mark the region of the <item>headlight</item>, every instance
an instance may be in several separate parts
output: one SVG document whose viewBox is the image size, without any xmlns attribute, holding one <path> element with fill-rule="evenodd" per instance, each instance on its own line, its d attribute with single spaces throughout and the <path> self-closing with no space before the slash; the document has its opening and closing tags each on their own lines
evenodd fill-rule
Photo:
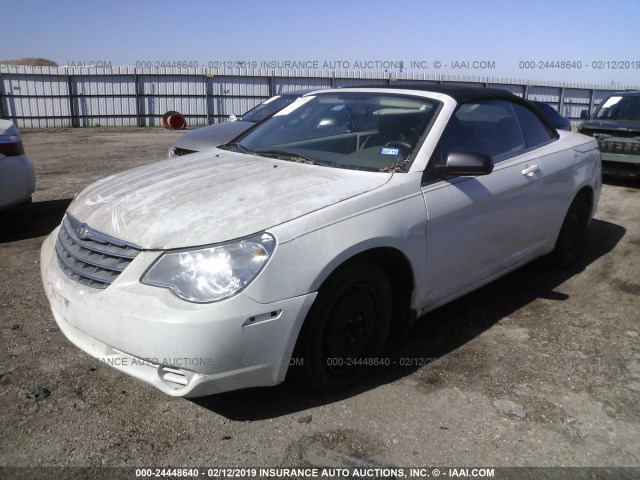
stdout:
<svg viewBox="0 0 640 480">
<path fill-rule="evenodd" d="M 211 247 L 188 251 L 165 253 L 155 261 L 143 276 L 141 281 L 146 284 L 171 289 L 173 293 L 184 300 L 200 303 L 215 302 L 235 295 L 255 278 L 267 262 L 274 250 L 276 243 L 274 237 L 265 232 L 251 237 Z"/>
</svg>

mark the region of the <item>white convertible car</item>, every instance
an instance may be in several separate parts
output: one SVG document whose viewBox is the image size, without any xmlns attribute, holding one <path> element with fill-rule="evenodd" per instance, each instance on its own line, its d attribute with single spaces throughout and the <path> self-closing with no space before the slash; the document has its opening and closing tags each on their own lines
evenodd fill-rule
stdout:
<svg viewBox="0 0 640 480">
<path fill-rule="evenodd" d="M 398 327 L 545 254 L 562 266 L 577 260 L 601 192 L 601 166 L 597 142 L 592 138 L 555 129 L 523 99 L 501 90 L 435 86 L 421 88 L 349 88 L 308 93 L 230 143 L 211 151 L 163 161 L 100 180 L 82 191 L 70 206 L 60 226 L 43 242 L 41 263 L 44 288 L 57 323 L 71 342 L 104 362 L 173 396 L 198 396 L 247 387 L 273 385 L 283 381 L 291 364 L 307 384 L 324 392 L 344 388 L 358 381 L 377 360 L 391 329 Z"/>
</svg>

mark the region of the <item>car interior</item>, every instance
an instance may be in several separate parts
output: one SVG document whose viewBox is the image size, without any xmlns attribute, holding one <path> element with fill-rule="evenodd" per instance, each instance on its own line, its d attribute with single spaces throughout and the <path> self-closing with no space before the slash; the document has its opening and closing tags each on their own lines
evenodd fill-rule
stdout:
<svg viewBox="0 0 640 480">
<path fill-rule="evenodd" d="M 319 95 L 319 100 L 302 106 L 292 115 L 288 115 L 280 122 L 276 114 L 274 122 L 264 124 L 259 141 L 254 141 L 256 132 L 251 132 L 239 142 L 253 151 L 286 151 L 340 167 L 378 171 L 406 159 L 414 149 L 433 117 L 439 103 L 429 99 L 406 99 L 380 95 L 357 101 L 327 95 L 326 99 Z"/>
</svg>

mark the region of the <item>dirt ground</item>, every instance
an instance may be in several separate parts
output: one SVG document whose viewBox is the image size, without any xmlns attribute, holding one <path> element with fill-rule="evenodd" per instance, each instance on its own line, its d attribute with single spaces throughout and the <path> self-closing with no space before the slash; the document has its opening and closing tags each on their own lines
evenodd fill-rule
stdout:
<svg viewBox="0 0 640 480">
<path fill-rule="evenodd" d="M 421 319 L 411 331 L 395 339 L 387 350 L 396 365 L 379 369 L 362 385 L 342 395 L 323 396 L 301 391 L 290 382 L 274 388 L 246 390 L 194 400 L 171 398 L 100 363 L 72 345 L 56 327 L 40 282 L 39 252 L 43 239 L 59 223 L 70 200 L 89 183 L 102 177 L 165 157 L 167 148 L 179 132 L 157 129 L 95 129 L 23 131 L 25 149 L 37 170 L 37 189 L 31 205 L 0 213 L 0 466 L 239 466 L 243 467 L 384 465 L 389 466 L 640 466 L 640 180 L 608 180 L 604 187 L 597 215 L 591 226 L 588 253 L 578 266 L 568 271 L 551 270 L 537 261 Z M 34 385 L 50 390 L 48 399 L 29 398 Z"/>
</svg>

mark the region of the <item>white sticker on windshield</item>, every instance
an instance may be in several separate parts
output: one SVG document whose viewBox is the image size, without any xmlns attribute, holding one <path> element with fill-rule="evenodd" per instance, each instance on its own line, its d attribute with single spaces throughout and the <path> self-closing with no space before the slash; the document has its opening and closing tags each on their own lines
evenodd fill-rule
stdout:
<svg viewBox="0 0 640 480">
<path fill-rule="evenodd" d="M 400 151 L 399 148 L 397 148 L 383 147 L 380 152 L 380 155 L 392 155 L 394 156 L 399 155 Z"/>
<path fill-rule="evenodd" d="M 316 97 L 314 96 L 304 96 L 306 97 L 301 97 L 297 99 L 292 103 L 275 114 L 273 115 L 276 116 L 287 115 L 291 113 L 309 101 Z"/>
<path fill-rule="evenodd" d="M 619 102 L 622 98 L 621 96 L 612 96 L 603 104 L 602 108 L 608 108 L 614 105 Z"/>
<path fill-rule="evenodd" d="M 276 95 L 268 99 L 261 103 L 264 105 L 271 103 L 271 102 L 276 100 L 276 99 L 280 98 L 280 95 Z"/>
</svg>

